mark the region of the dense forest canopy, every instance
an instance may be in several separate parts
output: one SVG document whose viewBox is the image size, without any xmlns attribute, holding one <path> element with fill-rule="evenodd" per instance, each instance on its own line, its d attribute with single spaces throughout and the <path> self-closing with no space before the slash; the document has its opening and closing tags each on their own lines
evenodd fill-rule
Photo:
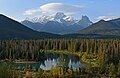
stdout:
<svg viewBox="0 0 120 78">
<path fill-rule="evenodd" d="M 8 60 L 9 58 L 9 61 L 19 60 L 23 59 L 27 61 L 36 61 L 36 62 L 41 60 L 40 57 L 44 56 L 42 55 L 49 51 L 53 51 L 51 52 L 57 51 L 57 53 L 62 53 L 60 52 L 66 53 L 64 52 L 68 53 L 77 54 L 80 58 L 81 60 L 87 64 L 87 67 L 84 69 L 76 69 L 72 74 L 68 72 L 71 71 L 73 71 L 72 69 L 68 69 L 69 71 L 64 71 L 64 73 L 68 74 L 68 73 L 70 74 L 66 76 L 65 74 L 56 74 L 55 76 L 50 73 L 50 72 L 57 71 L 56 73 L 59 73 L 61 69 L 64 70 L 67 68 L 57 68 L 50 71 L 49 73 L 44 71 L 41 71 L 38 73 L 41 78 L 46 78 L 50 76 L 51 77 L 56 77 L 61 78 L 62 75 L 64 78 L 69 77 L 89 77 L 90 75 L 90 78 L 95 77 L 106 77 L 106 76 L 115 78 L 120 76 L 120 40 L 118 39 L 70 39 L 48 39 L 44 40 L 42 39 L 40 40 L 1 40 L 0 43 L 0 59 L 3 60 Z M 13 70 L 14 69 L 9 68 L 6 66 L 7 69 L 5 70 L 4 67 L 6 65 L 2 64 L 3 65 L 1 69 L 0 70 L 3 71 Z M 0 76 L 6 76 L 1 74 L 5 72 L 1 72 Z M 14 76 L 13 74 L 15 73 L 12 73 L 13 77 Z M 52 73 L 55 74 L 55 73 L 56 72 Z M 17 77 L 19 76 L 18 74 Z M 16 71 L 15 69 L 14 71 Z M 8 71 L 10 72 L 12 71 Z M 41 74 L 42 72 L 42 76 Z M 20 71 L 19 72 L 20 74 Z"/>
</svg>

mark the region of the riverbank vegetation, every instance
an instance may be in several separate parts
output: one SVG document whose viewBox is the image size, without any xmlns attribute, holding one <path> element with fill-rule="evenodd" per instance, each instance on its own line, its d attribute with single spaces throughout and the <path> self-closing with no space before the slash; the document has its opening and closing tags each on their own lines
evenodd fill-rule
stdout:
<svg viewBox="0 0 120 78">
<path fill-rule="evenodd" d="M 25 69 L 23 74 L 22 75 L 22 76 L 29 75 L 30 71 L 31 72 L 33 77 L 36 78 L 50 78 L 48 77 L 55 78 L 79 78 L 83 77 L 84 78 L 88 77 L 90 78 L 97 77 L 99 78 L 104 77 L 115 78 L 120 77 L 120 40 L 118 39 L 97 39 L 99 40 L 93 39 L 83 39 L 77 40 L 79 39 L 73 40 L 62 39 L 60 40 L 58 39 L 54 40 L 48 39 L 50 40 L 6 40 L 0 41 L 0 58 L 2 62 L 1 61 L 1 65 L 6 63 L 6 61 L 10 61 L 9 62 L 22 59 L 26 61 L 34 61 L 36 62 L 44 59 L 43 55 L 49 52 L 54 53 L 63 53 L 67 54 L 69 53 L 78 55 L 82 61 L 86 64 L 86 67 L 84 68 L 74 69 L 61 67 L 57 67 L 52 69 L 48 71 L 41 70 L 41 69 L 33 71 L 33 70 L 31 71 L 27 69 Z M 1 66 L 0 69 L 0 75 L 4 75 L 8 76 L 10 77 L 5 77 L 3 78 L 7 78 L 11 77 L 8 75 L 12 73 L 12 75 L 17 75 L 13 71 L 18 71 L 17 76 L 21 76 L 21 73 L 19 73 L 24 71 L 17 70 L 14 68 L 10 68 L 8 62 L 5 66 L 7 67 Z M 19 77 L 15 77 L 13 78 L 17 78 Z M 42 59 L 41 58 L 42 56 Z M 0 76 L 1 77 L 3 76 Z"/>
</svg>

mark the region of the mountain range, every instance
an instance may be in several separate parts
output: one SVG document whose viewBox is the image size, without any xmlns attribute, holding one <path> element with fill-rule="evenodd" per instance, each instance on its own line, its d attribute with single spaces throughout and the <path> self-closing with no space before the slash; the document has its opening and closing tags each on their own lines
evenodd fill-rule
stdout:
<svg viewBox="0 0 120 78">
<path fill-rule="evenodd" d="M 61 12 L 57 12 L 55 15 L 51 16 L 45 16 L 45 15 L 40 17 L 36 17 L 32 19 L 27 19 L 21 22 L 22 24 L 34 30 L 45 32 L 53 33 L 58 34 L 65 34 L 72 33 L 87 27 L 92 24 L 92 23 L 87 16 L 81 16 L 83 17 L 79 20 L 77 20 L 73 18 L 70 16 L 68 16 Z"/>
<path fill-rule="evenodd" d="M 4 15 L 0 14 L 0 40 L 3 39 L 49 39 L 47 38 L 51 39 L 56 38 L 54 39 L 65 38 L 69 38 L 69 39 L 73 38 L 77 39 L 75 38 L 94 38 L 92 39 L 99 38 L 97 39 L 104 38 L 120 38 L 120 18 L 108 21 L 101 20 L 86 27 L 81 30 L 82 29 L 78 29 L 78 31 L 73 30 L 76 32 L 62 35 L 58 34 L 45 32 L 41 31 L 35 31 L 39 28 L 36 28 L 36 30 L 31 29 L 31 28 L 24 25 Z M 55 26 L 60 25 L 60 21 L 59 23 L 57 19 L 57 21 L 49 21 L 46 23 L 45 24 L 47 28 L 49 26 L 50 29 L 49 30 L 51 29 L 51 31 L 58 32 L 58 31 L 61 27 L 58 28 L 58 30 L 54 30 L 55 28 L 53 27 Z M 37 22 L 35 24 L 34 26 L 34 22 L 32 22 L 33 25 L 29 24 L 33 27 L 39 27 L 39 26 L 36 26 Z M 41 25 L 42 27 L 43 23 L 38 23 L 38 25 L 42 24 Z M 77 27 L 75 26 L 77 25 L 73 24 L 74 27 Z M 78 22 L 77 23 L 81 22 L 81 20 Z M 84 16 L 82 17 L 86 17 L 86 18 L 88 17 Z M 32 23 L 29 21 L 28 21 L 28 22 Z M 71 28 L 70 28 L 71 30 L 73 29 Z M 66 31 L 68 31 L 67 29 Z M 54 26 L 53 25 L 54 23 Z"/>
</svg>

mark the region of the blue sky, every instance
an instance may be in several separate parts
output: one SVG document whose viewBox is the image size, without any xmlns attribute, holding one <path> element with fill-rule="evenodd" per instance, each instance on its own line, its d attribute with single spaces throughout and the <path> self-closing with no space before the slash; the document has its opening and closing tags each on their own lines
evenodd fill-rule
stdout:
<svg viewBox="0 0 120 78">
<path fill-rule="evenodd" d="M 80 19 L 82 15 L 87 15 L 92 21 L 96 21 L 101 19 L 105 19 L 106 20 L 115 18 L 120 17 L 120 0 L 0 0 L 0 13 L 8 16 L 16 20 L 21 21 L 25 19 L 27 17 L 31 18 L 37 16 L 44 14 L 52 14 L 58 11 L 66 12 L 64 13 L 72 16 L 78 19 Z"/>
</svg>

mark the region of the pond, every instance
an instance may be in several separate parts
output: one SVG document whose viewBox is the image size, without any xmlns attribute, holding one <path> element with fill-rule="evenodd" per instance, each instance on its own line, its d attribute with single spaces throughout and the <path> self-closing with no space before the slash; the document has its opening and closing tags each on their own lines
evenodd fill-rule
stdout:
<svg viewBox="0 0 120 78">
<path fill-rule="evenodd" d="M 81 62 L 79 56 L 71 54 L 63 54 L 51 53 L 47 53 L 43 55 L 38 59 L 42 59 L 40 61 L 36 62 L 28 62 L 18 63 L 14 62 L 10 65 L 13 67 L 18 68 L 16 69 L 21 69 L 21 70 L 26 68 L 26 67 L 30 69 L 36 69 L 49 70 L 55 67 L 59 67 L 60 66 L 70 68 L 80 68 L 84 66 Z"/>
</svg>

